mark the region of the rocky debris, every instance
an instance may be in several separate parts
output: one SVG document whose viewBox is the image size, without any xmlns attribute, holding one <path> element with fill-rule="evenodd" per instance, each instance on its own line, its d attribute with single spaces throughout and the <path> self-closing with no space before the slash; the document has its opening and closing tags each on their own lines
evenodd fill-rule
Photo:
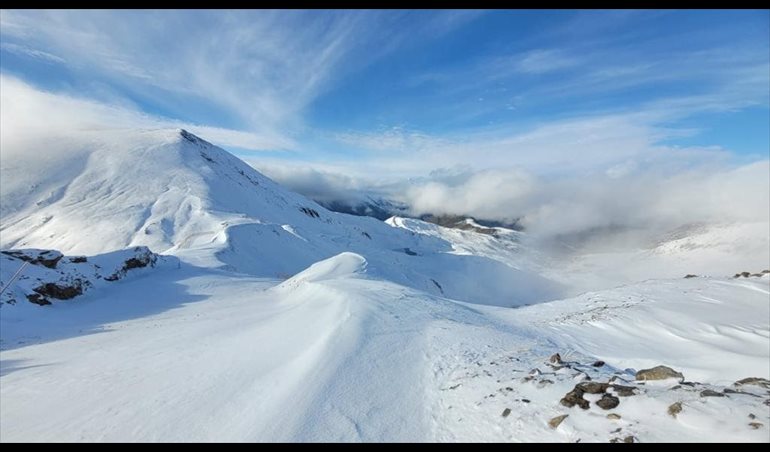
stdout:
<svg viewBox="0 0 770 452">
<path fill-rule="evenodd" d="M 701 397 L 725 397 L 725 394 L 709 389 L 703 390 L 700 394 Z"/>
<path fill-rule="evenodd" d="M 693 274 L 688 274 L 684 276 L 685 279 L 694 278 L 698 276 L 694 274 Z"/>
<path fill-rule="evenodd" d="M 607 383 L 603 383 L 597 382 L 590 381 L 578 383 L 575 387 L 575 389 L 580 389 L 582 392 L 592 394 L 598 394 L 603 393 L 611 386 Z"/>
<path fill-rule="evenodd" d="M 511 409 L 506 407 L 502 413 L 502 417 L 506 417 L 510 415 L 511 411 Z"/>
<path fill-rule="evenodd" d="M 74 263 L 83 263 L 87 262 L 87 257 L 85 256 L 75 256 L 69 258 L 69 262 Z"/>
<path fill-rule="evenodd" d="M 59 261 L 63 258 L 63 254 L 61 252 L 53 250 L 25 249 L 18 250 L 14 250 L 2 251 L 2 253 L 36 265 L 40 265 L 51 269 L 55 269 Z"/>
<path fill-rule="evenodd" d="M 55 283 L 46 283 L 33 289 L 34 291 L 43 296 L 52 298 L 65 300 L 73 298 L 83 293 L 83 285 L 81 280 L 76 279 L 70 285 Z"/>
<path fill-rule="evenodd" d="M 51 302 L 41 295 L 37 293 L 32 293 L 34 294 L 30 294 L 26 295 L 27 299 L 32 303 L 37 304 L 41 306 L 49 305 L 53 304 Z"/>
<path fill-rule="evenodd" d="M 610 440 L 610 443 L 638 443 L 638 439 L 634 436 L 630 435 L 623 438 L 622 439 L 617 437 Z"/>
<path fill-rule="evenodd" d="M 595 402 L 597 406 L 605 410 L 613 409 L 618 406 L 620 402 L 618 398 L 612 395 L 608 394 L 604 394 L 601 399 Z"/>
<path fill-rule="evenodd" d="M 748 416 L 749 418 L 753 420 L 756 419 L 756 415 L 755 415 L 752 413 L 751 412 Z"/>
<path fill-rule="evenodd" d="M 566 414 L 564 414 L 555 417 L 548 421 L 548 425 L 553 429 L 555 429 L 570 415 Z"/>
<path fill-rule="evenodd" d="M 763 401 L 764 405 L 770 406 L 770 399 L 765 400 L 764 403 Z"/>
<path fill-rule="evenodd" d="M 754 429 L 758 429 L 762 427 L 763 425 L 762 423 L 756 422 L 752 422 L 748 424 L 748 425 Z"/>
<path fill-rule="evenodd" d="M 592 364 L 593 367 L 601 367 L 605 365 L 605 362 L 600 360 L 598 360 L 593 363 Z"/>
<path fill-rule="evenodd" d="M 677 402 L 670 405 L 667 410 L 668 414 L 676 418 L 678 413 L 679 414 L 682 410 L 682 404 L 681 402 Z"/>
<path fill-rule="evenodd" d="M 618 414 L 614 413 L 608 413 L 606 417 L 611 420 L 620 420 L 621 418 L 622 417 Z"/>
<path fill-rule="evenodd" d="M 157 255 L 149 250 L 146 246 L 138 246 L 132 251 L 136 254 L 124 262 L 121 268 L 111 275 L 103 278 L 108 281 L 116 281 L 125 276 L 128 270 L 150 266 L 154 266 L 157 259 Z"/>
<path fill-rule="evenodd" d="M 734 383 L 735 386 L 748 385 L 754 385 L 759 386 L 766 389 L 770 389 L 770 380 L 762 378 L 754 377 L 748 377 L 750 378 L 745 378 Z"/>
<path fill-rule="evenodd" d="M 685 380 L 683 374 L 669 367 L 661 365 L 653 368 L 640 370 L 636 373 L 635 378 L 637 380 L 664 380 L 670 378 L 676 378 L 681 380 Z"/>
<path fill-rule="evenodd" d="M 314 209 L 313 209 L 306 207 L 300 207 L 300 211 L 301 211 L 308 216 L 312 218 L 320 218 L 320 214 Z"/>
<path fill-rule="evenodd" d="M 770 273 L 770 269 L 764 269 L 766 270 L 762 270 L 761 273 L 762 274 L 766 274 Z"/>
<path fill-rule="evenodd" d="M 635 391 L 637 388 L 631 386 L 627 386 L 615 384 L 611 384 L 610 386 L 617 395 L 621 397 L 627 397 L 636 395 Z"/>
<path fill-rule="evenodd" d="M 569 392 L 560 400 L 560 404 L 569 408 L 573 407 L 576 405 L 585 410 L 589 408 L 589 402 L 583 398 L 584 391 L 576 386 L 573 390 Z"/>
<path fill-rule="evenodd" d="M 549 358 L 549 362 L 555 364 L 560 364 L 563 362 L 559 353 L 556 353 Z"/>
<path fill-rule="evenodd" d="M 551 380 L 547 379 L 542 379 L 537 382 L 537 388 L 542 388 L 548 385 L 554 384 L 555 383 Z"/>
<path fill-rule="evenodd" d="M 749 396 L 754 397 L 761 397 L 761 396 L 747 392 L 736 390 L 729 388 L 724 388 L 723 391 L 726 394 L 736 394 Z"/>
<path fill-rule="evenodd" d="M 523 397 L 520 401 L 524 403 L 531 403 L 531 400 L 524 398 Z"/>
<path fill-rule="evenodd" d="M 539 369 L 535 368 L 535 369 L 530 370 L 529 375 L 532 376 L 538 376 L 542 374 L 542 373 Z"/>
</svg>

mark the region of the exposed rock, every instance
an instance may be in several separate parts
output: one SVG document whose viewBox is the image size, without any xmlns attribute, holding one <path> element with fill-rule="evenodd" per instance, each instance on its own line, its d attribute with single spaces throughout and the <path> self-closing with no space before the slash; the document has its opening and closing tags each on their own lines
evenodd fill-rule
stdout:
<svg viewBox="0 0 770 452">
<path fill-rule="evenodd" d="M 766 274 L 770 273 L 770 269 L 765 269 L 767 270 L 763 270 L 762 269 L 761 274 Z"/>
<path fill-rule="evenodd" d="M 681 380 L 685 379 L 684 378 L 683 374 L 669 367 L 660 365 L 653 368 L 647 369 L 643 369 L 638 371 L 635 376 L 636 380 L 662 380 L 670 378 L 676 378 Z"/>
<path fill-rule="evenodd" d="M 688 274 L 684 276 L 685 279 L 692 278 L 694 278 L 698 276 L 694 274 Z"/>
<path fill-rule="evenodd" d="M 69 260 L 72 263 L 83 263 L 87 262 L 87 257 L 85 256 L 77 256 L 73 257 L 70 257 Z"/>
<path fill-rule="evenodd" d="M 502 417 L 506 417 L 511 413 L 511 409 L 506 407 L 502 413 Z"/>
<path fill-rule="evenodd" d="M 770 389 L 770 380 L 762 378 L 756 377 L 748 377 L 750 378 L 745 378 L 734 383 L 736 386 L 747 385 L 754 385 L 759 386 L 766 389 Z"/>
<path fill-rule="evenodd" d="M 125 276 L 128 270 L 150 266 L 154 266 L 157 259 L 157 255 L 149 250 L 150 249 L 145 246 L 134 247 L 135 256 L 130 258 L 125 261 L 120 269 L 111 275 L 103 278 L 108 281 L 116 281 Z"/>
<path fill-rule="evenodd" d="M 555 383 L 551 380 L 547 379 L 542 379 L 537 382 L 537 386 L 538 388 L 542 388 L 548 385 L 554 384 Z"/>
<path fill-rule="evenodd" d="M 539 369 L 535 368 L 536 369 L 532 369 L 529 373 L 530 376 L 537 376 L 541 375 L 541 371 Z"/>
<path fill-rule="evenodd" d="M 748 416 L 749 418 L 753 420 L 756 419 L 756 415 L 755 415 L 752 413 L 751 412 Z"/>
<path fill-rule="evenodd" d="M 705 390 L 700 393 L 701 398 L 702 397 L 725 397 L 725 394 L 708 389 Z"/>
<path fill-rule="evenodd" d="M 556 353 L 549 358 L 549 362 L 555 364 L 561 364 L 562 362 L 561 357 L 559 353 Z"/>
<path fill-rule="evenodd" d="M 593 363 L 592 364 L 593 367 L 601 367 L 605 365 L 605 362 L 600 360 L 598 360 Z"/>
<path fill-rule="evenodd" d="M 2 253 L 36 265 L 41 265 L 49 268 L 54 269 L 58 263 L 63 257 L 63 253 L 53 250 L 23 249 L 21 249 L 23 250 L 14 250 L 2 251 Z"/>
<path fill-rule="evenodd" d="M 745 271 L 740 273 L 741 276 L 747 278 L 750 276 L 750 272 Z"/>
<path fill-rule="evenodd" d="M 620 420 L 621 418 L 622 417 L 618 414 L 614 413 L 608 413 L 606 417 L 611 420 Z"/>
<path fill-rule="evenodd" d="M 631 386 L 627 386 L 615 384 L 611 384 L 610 386 L 618 396 L 625 397 L 637 395 L 634 391 L 638 388 L 636 388 Z"/>
<path fill-rule="evenodd" d="M 589 408 L 589 402 L 583 398 L 584 392 L 580 389 L 576 387 L 571 391 L 566 394 L 559 402 L 564 406 L 569 407 L 573 407 L 577 405 L 584 410 Z"/>
<path fill-rule="evenodd" d="M 758 429 L 762 427 L 763 425 L 762 423 L 756 422 L 752 422 L 748 424 L 750 426 L 754 429 Z"/>
<path fill-rule="evenodd" d="M 566 414 L 564 414 L 555 417 L 548 421 L 548 425 L 553 429 L 555 429 L 570 415 Z"/>
<path fill-rule="evenodd" d="M 667 410 L 668 414 L 676 418 L 677 414 L 679 414 L 682 410 L 682 404 L 681 402 L 677 402 L 670 405 Z"/>
<path fill-rule="evenodd" d="M 52 304 L 51 302 L 41 295 L 37 293 L 33 293 L 35 294 L 30 294 L 26 295 L 27 299 L 32 303 L 37 304 L 43 306 Z"/>
<path fill-rule="evenodd" d="M 754 397 L 761 397 L 761 396 L 747 392 L 736 390 L 729 388 L 724 388 L 723 391 L 726 394 L 736 394 L 749 396 Z"/>
<path fill-rule="evenodd" d="M 52 283 L 46 283 L 32 290 L 45 297 L 49 297 L 64 300 L 73 298 L 83 293 L 82 282 L 77 279 L 71 283 L 71 285 Z"/>
<path fill-rule="evenodd" d="M 601 399 L 594 403 L 604 410 L 612 409 L 618 406 L 620 402 L 618 398 L 612 395 L 608 394 L 604 394 Z"/>
<path fill-rule="evenodd" d="M 580 389 L 582 392 L 592 394 L 598 394 L 603 393 L 611 386 L 607 383 L 603 383 L 597 382 L 590 381 L 578 383 L 575 387 L 576 389 Z"/>
<path fill-rule="evenodd" d="M 526 403 L 531 403 L 531 400 L 524 398 L 523 399 L 522 397 L 521 402 Z"/>
<path fill-rule="evenodd" d="M 626 436 L 623 440 L 624 443 L 634 443 L 638 442 L 637 438 L 633 436 Z"/>
</svg>

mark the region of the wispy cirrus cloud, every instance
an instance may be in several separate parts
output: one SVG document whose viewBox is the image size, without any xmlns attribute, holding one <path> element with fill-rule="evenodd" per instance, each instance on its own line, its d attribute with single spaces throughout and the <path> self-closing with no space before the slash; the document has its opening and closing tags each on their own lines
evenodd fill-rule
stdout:
<svg viewBox="0 0 770 452">
<path fill-rule="evenodd" d="M 53 54 L 22 45 L 3 42 L 0 46 L 3 50 L 19 55 L 37 59 L 52 63 L 65 63 L 64 59 Z"/>
</svg>

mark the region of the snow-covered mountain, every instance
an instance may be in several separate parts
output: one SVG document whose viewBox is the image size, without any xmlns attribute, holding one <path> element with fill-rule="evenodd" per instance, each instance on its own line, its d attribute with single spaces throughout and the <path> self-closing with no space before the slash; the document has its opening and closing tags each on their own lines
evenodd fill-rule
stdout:
<svg viewBox="0 0 770 452">
<path fill-rule="evenodd" d="M 348 251 L 360 253 L 369 261 L 369 272 L 411 287 L 471 302 L 511 306 L 557 297 L 559 286 L 534 273 L 479 256 L 448 254 L 451 245 L 442 239 L 393 228 L 373 218 L 351 216 L 330 211 L 298 194 L 288 191 L 231 154 L 183 130 L 156 130 L 152 131 L 100 131 L 71 138 L 50 152 L 3 154 L 0 191 L 3 199 L 0 249 L 32 247 L 58 250 L 67 254 L 94 254 L 143 245 L 158 253 L 173 254 L 194 265 L 220 267 L 257 276 L 288 278 L 317 261 Z"/>
<path fill-rule="evenodd" d="M 567 260 L 545 252 L 524 232 L 492 227 L 494 234 L 471 222 L 459 230 L 399 216 L 383 221 L 333 212 L 277 184 L 227 152 L 182 130 L 71 132 L 34 149 L 5 147 L 0 154 L 0 249 L 0 278 L 3 288 L 16 278 L 0 300 L 0 441 L 628 441 L 767 441 L 770 422 L 770 273 L 763 273 L 770 251 L 764 225 L 709 225 L 668 236 L 645 249 L 574 254 Z M 25 300 L 63 291 L 75 297 L 50 298 L 44 307 Z M 643 371 L 660 365 L 672 371 Z M 668 377 L 649 382 L 649 375 Z"/>
</svg>

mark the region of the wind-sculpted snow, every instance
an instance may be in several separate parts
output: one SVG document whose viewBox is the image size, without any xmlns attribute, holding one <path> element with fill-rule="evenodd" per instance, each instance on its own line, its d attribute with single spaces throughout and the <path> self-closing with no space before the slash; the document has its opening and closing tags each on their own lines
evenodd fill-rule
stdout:
<svg viewBox="0 0 770 452">
<path fill-rule="evenodd" d="M 676 262 L 661 279 L 617 287 L 626 254 L 613 255 L 614 274 L 593 276 L 604 269 L 595 258 L 564 262 L 541 253 L 525 234 L 496 227 L 495 232 L 453 229 L 395 216 L 386 222 L 334 213 L 276 184 L 230 154 L 185 131 L 77 132 L 33 153 L 2 151 L 0 245 L 0 279 L 4 286 L 21 269 L 0 304 L 0 441 L 545 441 L 549 442 L 768 441 L 770 373 L 769 274 L 753 260 L 740 261 L 744 247 L 738 246 L 728 274 L 682 278 L 691 263 L 700 262 L 697 272 L 723 270 L 695 259 L 730 254 L 732 244 L 749 244 L 759 228 L 752 224 L 667 239 L 645 255 L 628 274 L 641 275 L 638 263 Z M 636 370 L 664 365 L 684 374 L 683 381 L 635 381 Z M 586 287 L 605 289 L 577 295 Z"/>
</svg>

